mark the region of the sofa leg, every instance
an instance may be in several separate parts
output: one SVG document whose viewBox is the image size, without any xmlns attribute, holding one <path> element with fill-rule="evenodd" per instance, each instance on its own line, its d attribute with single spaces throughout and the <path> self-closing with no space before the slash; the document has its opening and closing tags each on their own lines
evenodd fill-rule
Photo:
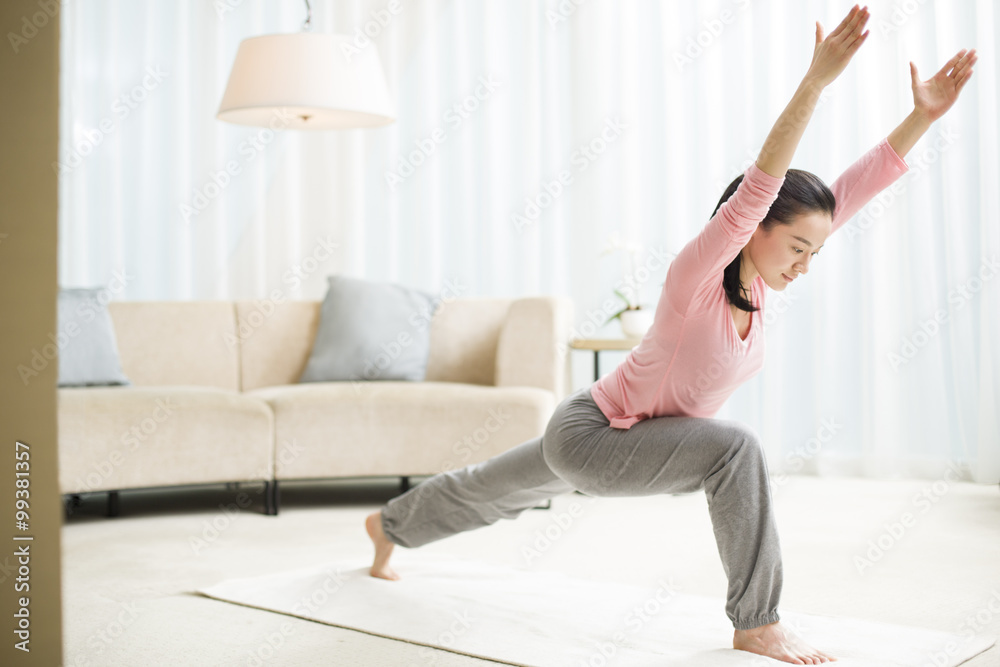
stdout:
<svg viewBox="0 0 1000 667">
<path fill-rule="evenodd" d="M 407 492 L 410 488 L 410 478 L 407 476 L 401 476 L 400 479 L 400 492 L 403 493 Z"/>
<path fill-rule="evenodd" d="M 265 515 L 274 516 L 278 514 L 280 496 L 279 491 L 278 482 L 275 478 L 269 481 L 265 481 L 264 495 L 265 505 Z"/>
<path fill-rule="evenodd" d="M 119 499 L 119 491 L 109 491 L 107 498 L 107 517 L 118 517 L 120 512 Z"/>
<path fill-rule="evenodd" d="M 82 504 L 81 498 L 79 494 L 69 494 L 64 500 L 64 507 L 67 517 L 71 516 L 76 508 L 80 507 Z"/>
</svg>

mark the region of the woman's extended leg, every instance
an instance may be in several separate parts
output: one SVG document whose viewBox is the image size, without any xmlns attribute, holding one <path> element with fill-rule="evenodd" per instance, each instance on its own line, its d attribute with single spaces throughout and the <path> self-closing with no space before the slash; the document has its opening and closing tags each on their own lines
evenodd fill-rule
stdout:
<svg viewBox="0 0 1000 667">
<path fill-rule="evenodd" d="M 376 547 L 376 555 L 371 574 L 378 577 L 394 579 L 399 577 L 387 566 L 393 545 L 416 547 L 461 532 L 491 524 L 500 519 L 513 519 L 526 509 L 536 506 L 543 501 L 574 489 L 551 471 L 542 456 L 542 438 L 535 438 L 482 462 L 469 465 L 461 469 L 439 473 L 389 501 L 380 511 L 368 517 L 366 527 Z"/>
</svg>

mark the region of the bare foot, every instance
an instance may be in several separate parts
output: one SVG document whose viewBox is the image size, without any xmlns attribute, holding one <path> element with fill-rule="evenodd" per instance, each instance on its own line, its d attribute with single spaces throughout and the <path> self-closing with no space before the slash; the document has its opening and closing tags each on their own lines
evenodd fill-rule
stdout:
<svg viewBox="0 0 1000 667">
<path fill-rule="evenodd" d="M 366 529 L 375 547 L 375 557 L 373 565 L 370 571 L 370 576 L 391 580 L 397 580 L 401 577 L 389 566 L 388 562 L 395 545 L 385 536 L 381 522 L 381 511 L 367 515 L 365 523 Z"/>
<path fill-rule="evenodd" d="M 743 650 L 798 665 L 809 665 L 837 661 L 835 658 L 809 646 L 803 642 L 789 630 L 783 627 L 780 622 L 776 622 L 748 630 L 735 630 L 733 642 L 734 649 Z"/>
</svg>

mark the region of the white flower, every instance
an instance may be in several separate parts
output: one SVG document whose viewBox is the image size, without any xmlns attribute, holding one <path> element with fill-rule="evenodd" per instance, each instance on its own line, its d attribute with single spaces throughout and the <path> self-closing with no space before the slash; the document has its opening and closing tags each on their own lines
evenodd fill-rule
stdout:
<svg viewBox="0 0 1000 667">
<path fill-rule="evenodd" d="M 642 251 L 642 247 L 638 243 L 622 242 L 619 232 L 615 231 L 606 240 L 604 249 L 600 252 L 602 257 L 621 251 L 626 254 L 626 271 L 625 276 L 629 278 L 626 282 L 633 285 L 636 269 L 639 263 L 639 255 Z M 634 309 L 639 307 L 635 300 L 637 296 L 629 286 L 623 290 L 624 293 L 616 291 L 626 302 L 628 309 Z"/>
</svg>

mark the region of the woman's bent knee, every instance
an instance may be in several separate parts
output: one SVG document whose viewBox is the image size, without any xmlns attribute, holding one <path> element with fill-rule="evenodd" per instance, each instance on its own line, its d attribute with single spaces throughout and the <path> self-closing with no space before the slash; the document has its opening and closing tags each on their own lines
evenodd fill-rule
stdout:
<svg viewBox="0 0 1000 667">
<path fill-rule="evenodd" d="M 551 465 L 571 456 L 573 449 L 578 447 L 581 439 L 589 436 L 598 430 L 608 427 L 608 420 L 600 411 L 586 390 L 580 390 L 559 404 L 550 419 L 543 435 L 542 450 L 544 459 Z"/>
<path fill-rule="evenodd" d="M 741 453 L 745 455 L 749 454 L 756 455 L 763 455 L 763 442 L 757 431 L 749 425 L 735 420 L 718 420 L 717 438 L 718 444 L 729 447 L 734 454 Z"/>
</svg>

